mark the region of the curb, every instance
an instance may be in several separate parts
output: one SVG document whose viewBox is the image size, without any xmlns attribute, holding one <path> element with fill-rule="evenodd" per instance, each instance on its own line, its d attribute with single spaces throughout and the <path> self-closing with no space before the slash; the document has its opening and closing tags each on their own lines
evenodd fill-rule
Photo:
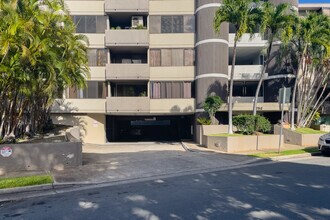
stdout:
<svg viewBox="0 0 330 220">
<path fill-rule="evenodd" d="M 282 161 L 294 159 L 306 158 L 310 157 L 317 156 L 321 155 L 321 153 L 302 153 L 304 154 L 300 154 L 290 155 L 280 156 L 270 157 L 269 159 L 273 160 L 274 161 Z"/>
</svg>

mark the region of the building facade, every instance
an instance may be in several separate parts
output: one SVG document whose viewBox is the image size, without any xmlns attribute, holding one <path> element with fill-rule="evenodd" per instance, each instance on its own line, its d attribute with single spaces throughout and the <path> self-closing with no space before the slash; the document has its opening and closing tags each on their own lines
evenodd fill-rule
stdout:
<svg viewBox="0 0 330 220">
<path fill-rule="evenodd" d="M 52 116 L 54 124 L 80 125 L 84 142 L 88 143 L 103 144 L 108 142 L 131 141 L 168 141 L 194 138 L 195 118 L 203 113 L 202 105 L 207 95 L 216 94 L 227 100 L 228 85 L 234 36 L 233 29 L 229 24 L 222 24 L 220 35 L 213 31 L 213 20 L 216 9 L 220 6 L 219 0 L 66 0 L 65 2 L 77 27 L 77 33 L 85 34 L 89 40 L 88 56 L 91 73 L 86 89 L 68 88 L 65 92 L 63 100 L 57 100 L 53 107 Z M 263 51 L 268 41 L 260 34 L 256 33 L 251 40 L 249 34 L 244 34 L 238 45 L 234 87 L 234 114 L 252 111 L 253 100 L 263 62 Z M 275 122 L 280 114 L 280 108 L 278 102 L 278 91 L 283 85 L 290 86 L 295 76 L 279 71 L 275 65 L 270 65 L 259 99 L 258 110 Z M 222 124 L 227 122 L 227 106 L 224 104 L 217 116 Z M 289 0 L 285 1 L 273 0 L 274 3 L 287 2 L 298 8 L 298 0 Z"/>
</svg>

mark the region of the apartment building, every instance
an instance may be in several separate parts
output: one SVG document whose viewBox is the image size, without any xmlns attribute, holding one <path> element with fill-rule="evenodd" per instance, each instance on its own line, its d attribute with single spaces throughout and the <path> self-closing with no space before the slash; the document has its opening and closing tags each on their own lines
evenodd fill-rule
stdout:
<svg viewBox="0 0 330 220">
<path fill-rule="evenodd" d="M 227 100 L 228 85 L 234 37 L 234 28 L 228 24 L 223 24 L 219 35 L 213 32 L 213 20 L 216 9 L 220 6 L 219 0 L 65 0 L 77 28 L 77 33 L 85 34 L 89 40 L 88 56 L 91 74 L 87 89 L 68 88 L 62 100 L 57 100 L 52 111 L 53 122 L 57 124 L 80 125 L 85 143 L 103 144 L 108 142 L 135 141 L 168 141 L 194 138 L 195 118 L 203 114 L 202 104 L 209 94 L 216 94 Z M 251 112 L 255 92 L 263 63 L 263 53 L 267 40 L 257 32 L 252 40 L 249 34 L 244 34 L 238 45 L 234 87 L 234 113 Z M 258 110 L 275 123 L 281 113 L 278 101 L 278 91 L 283 85 L 290 86 L 294 80 L 294 76 L 271 64 L 259 98 Z M 227 123 L 227 108 L 225 104 L 217 115 L 221 123 Z M 274 3 L 288 2 L 298 8 L 298 0 L 273 0 Z"/>
</svg>

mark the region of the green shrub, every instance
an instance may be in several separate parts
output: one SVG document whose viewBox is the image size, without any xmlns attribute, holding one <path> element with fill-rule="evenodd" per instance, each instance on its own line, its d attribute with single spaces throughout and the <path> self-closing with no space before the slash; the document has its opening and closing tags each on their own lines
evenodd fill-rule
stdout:
<svg viewBox="0 0 330 220">
<path fill-rule="evenodd" d="M 210 118 L 211 118 L 211 123 L 214 124 L 216 123 L 215 115 L 224 102 L 219 96 L 208 96 L 205 101 L 203 105 L 203 109 L 208 113 Z"/>
<path fill-rule="evenodd" d="M 256 126 L 255 130 L 258 132 L 267 133 L 271 131 L 271 124 L 269 120 L 263 116 L 259 115 L 256 115 L 255 118 L 256 122 Z"/>
<path fill-rule="evenodd" d="M 199 117 L 198 119 L 197 117 L 197 122 L 202 125 L 210 125 L 211 124 L 211 120 L 209 118 L 203 117 Z"/>
<path fill-rule="evenodd" d="M 255 116 L 246 114 L 242 114 L 233 117 L 233 124 L 237 129 L 240 133 L 242 133 L 246 135 L 250 135 L 259 132 L 268 133 L 271 129 L 271 125 L 269 121 L 269 120 L 262 116 L 258 115 Z"/>
</svg>

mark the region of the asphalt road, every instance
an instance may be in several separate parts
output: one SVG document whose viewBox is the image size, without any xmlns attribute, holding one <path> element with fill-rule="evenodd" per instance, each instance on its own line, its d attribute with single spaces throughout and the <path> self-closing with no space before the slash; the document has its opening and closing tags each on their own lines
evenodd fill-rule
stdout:
<svg viewBox="0 0 330 220">
<path fill-rule="evenodd" d="M 168 219 L 186 219 L 190 220 L 219 219 L 330 219 L 330 157 L 313 157 L 286 162 L 277 162 L 270 164 L 224 171 L 214 172 L 149 181 L 68 193 L 53 196 L 36 198 L 3 204 L 0 207 L 0 219 L 30 219 L 34 220 L 43 219 L 143 219 L 147 220 Z"/>
</svg>

